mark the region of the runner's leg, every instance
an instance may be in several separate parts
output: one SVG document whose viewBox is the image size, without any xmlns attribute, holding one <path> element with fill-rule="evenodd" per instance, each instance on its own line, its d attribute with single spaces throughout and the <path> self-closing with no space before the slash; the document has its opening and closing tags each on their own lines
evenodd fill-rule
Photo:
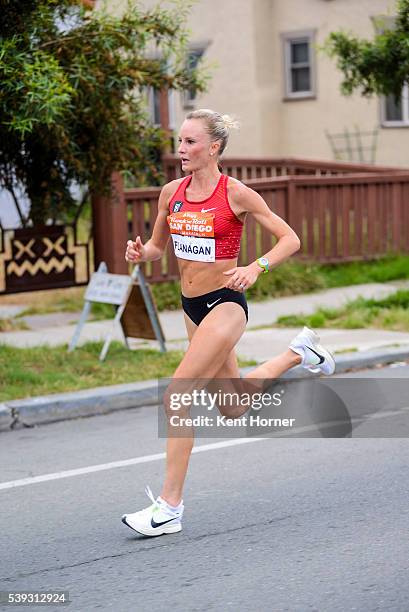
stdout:
<svg viewBox="0 0 409 612">
<path fill-rule="evenodd" d="M 178 379 L 192 381 L 203 379 L 213 379 L 224 366 L 224 376 L 229 373 L 239 376 L 235 354 L 234 347 L 244 331 L 246 323 L 245 313 L 240 305 L 233 303 L 224 303 L 214 308 L 203 320 L 198 327 L 185 315 L 186 325 L 190 341 L 189 347 L 173 378 L 176 388 Z M 193 428 L 186 426 L 183 430 L 179 429 L 177 436 L 173 435 L 171 430 L 167 442 L 166 476 L 161 496 L 170 504 L 176 506 L 181 500 L 183 487 L 193 443 Z M 229 364 L 229 371 L 225 368 Z"/>
</svg>

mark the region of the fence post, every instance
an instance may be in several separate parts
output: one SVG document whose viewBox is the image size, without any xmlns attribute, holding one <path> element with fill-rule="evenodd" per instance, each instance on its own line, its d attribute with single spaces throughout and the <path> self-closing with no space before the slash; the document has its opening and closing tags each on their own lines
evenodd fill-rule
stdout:
<svg viewBox="0 0 409 612">
<path fill-rule="evenodd" d="M 124 195 L 122 176 L 117 172 L 112 174 L 111 185 L 111 195 L 105 195 L 95 194 L 91 195 L 93 222 L 94 258 L 94 265 L 96 270 L 101 261 L 106 262 L 109 273 L 128 274 L 128 265 L 124 258 L 126 243 L 128 239 L 128 231 L 127 208 Z"/>
<path fill-rule="evenodd" d="M 300 232 L 297 221 L 298 221 L 296 201 L 296 186 L 293 178 L 290 176 L 287 180 L 287 185 L 285 207 L 285 220 L 298 235 Z"/>
</svg>

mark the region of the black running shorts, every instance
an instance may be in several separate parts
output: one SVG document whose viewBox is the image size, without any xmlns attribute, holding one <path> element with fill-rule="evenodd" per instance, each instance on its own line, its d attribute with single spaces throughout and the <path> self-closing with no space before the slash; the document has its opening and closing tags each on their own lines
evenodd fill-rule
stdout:
<svg viewBox="0 0 409 612">
<path fill-rule="evenodd" d="M 245 313 L 247 322 L 248 320 L 248 308 L 246 299 L 243 293 L 227 288 L 222 288 L 203 295 L 189 298 L 182 295 L 182 306 L 184 311 L 191 320 L 197 325 L 199 325 L 206 315 L 217 305 L 226 302 L 231 302 L 239 304 L 243 309 Z"/>
</svg>

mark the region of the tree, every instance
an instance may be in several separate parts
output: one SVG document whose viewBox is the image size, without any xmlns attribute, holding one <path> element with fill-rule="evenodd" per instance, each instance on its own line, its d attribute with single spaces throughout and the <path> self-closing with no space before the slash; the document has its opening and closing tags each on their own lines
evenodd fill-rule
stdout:
<svg viewBox="0 0 409 612">
<path fill-rule="evenodd" d="M 364 96 L 369 97 L 376 94 L 387 95 L 393 94 L 396 100 L 400 97 L 403 85 L 409 81 L 409 0 L 399 0 L 397 6 L 397 15 L 394 29 L 383 28 L 382 18 L 377 22 L 379 33 L 377 33 L 372 41 L 363 40 L 345 32 L 334 32 L 327 38 L 324 48 L 329 55 L 337 59 L 337 65 L 343 74 L 343 81 L 341 85 L 342 94 L 349 95 L 359 89 Z"/>
<path fill-rule="evenodd" d="M 109 15 L 104 10 L 88 11 L 81 0 L 0 0 L 1 19 L 0 24 L 0 187 L 7 188 L 16 197 L 17 186 L 23 190 L 31 203 L 30 217 L 34 224 L 40 224 L 49 219 L 62 219 L 76 207 L 70 188 L 76 183 L 100 194 L 107 190 L 112 171 L 127 171 L 147 183 L 158 178 L 157 151 L 164 145 L 165 133 L 151 125 L 145 106 L 146 87 L 182 90 L 189 89 L 204 91 L 206 76 L 185 69 L 187 37 L 185 25 L 189 8 L 188 3 L 175 2 L 174 10 L 158 7 L 144 11 L 137 1 L 129 1 L 125 11 L 120 17 Z"/>
</svg>

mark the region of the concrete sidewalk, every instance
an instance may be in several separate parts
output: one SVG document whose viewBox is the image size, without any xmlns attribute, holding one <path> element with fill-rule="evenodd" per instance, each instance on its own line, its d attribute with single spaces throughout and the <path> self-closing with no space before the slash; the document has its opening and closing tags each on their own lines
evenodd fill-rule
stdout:
<svg viewBox="0 0 409 612">
<path fill-rule="evenodd" d="M 299 314 L 312 314 L 319 306 L 338 307 L 360 296 L 367 298 L 381 298 L 391 294 L 401 287 L 409 287 L 409 282 L 396 282 L 385 284 L 365 284 L 328 290 L 306 295 L 249 303 L 249 325 L 237 347 L 237 354 L 244 359 L 262 362 L 285 350 L 298 330 L 293 328 L 271 328 L 280 315 Z M 0 430 L 22 425 L 26 426 L 59 420 L 105 413 L 122 409 L 157 403 L 157 380 L 143 382 L 128 384 L 7 402 L 0 404 Z M 320 329 L 321 342 L 335 355 L 338 372 L 354 369 L 362 369 L 376 365 L 409 360 L 409 333 L 369 329 L 343 330 Z M 21 347 L 44 345 L 54 346 L 66 344 L 71 340 L 76 324 L 55 325 L 57 314 L 30 317 L 30 325 L 37 326 L 36 330 L 0 333 L 0 343 Z M 168 311 L 160 313 L 160 318 L 167 342 L 167 349 L 185 349 L 188 345 L 182 311 Z M 86 323 L 79 343 L 104 340 L 112 325 L 112 321 L 99 321 Z M 158 347 L 156 341 L 130 340 L 131 348 Z M 289 377 L 305 375 L 305 369 L 295 368 L 288 373 Z M 59 320 L 72 321 L 77 317 L 75 313 L 64 314 Z M 122 339 L 120 330 L 116 328 L 113 338 Z"/>
</svg>

